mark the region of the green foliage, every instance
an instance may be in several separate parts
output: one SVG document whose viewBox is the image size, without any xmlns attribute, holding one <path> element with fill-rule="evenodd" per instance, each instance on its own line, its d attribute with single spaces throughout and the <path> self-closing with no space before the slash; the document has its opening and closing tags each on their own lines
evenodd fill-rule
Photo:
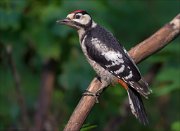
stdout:
<svg viewBox="0 0 180 131">
<path fill-rule="evenodd" d="M 180 121 L 177 121 L 173 123 L 171 127 L 171 130 L 174 131 L 179 131 L 180 129 Z"/>
<path fill-rule="evenodd" d="M 161 73 L 159 73 L 156 79 L 157 82 L 156 82 L 155 86 L 160 88 L 158 88 L 154 89 L 155 94 L 160 95 L 164 95 L 172 92 L 173 91 L 177 91 L 177 93 L 180 89 L 180 83 L 179 79 L 180 75 L 180 70 L 176 69 L 179 68 L 180 64 L 179 62 L 180 50 L 177 40 L 176 41 L 172 43 L 174 44 L 168 45 L 168 47 L 157 53 L 154 57 L 149 59 L 150 62 L 158 62 L 160 61 L 164 63 L 162 70 L 161 68 Z M 168 58 L 168 62 L 167 60 Z"/>
<path fill-rule="evenodd" d="M 89 82 L 90 84 L 90 79 L 92 79 L 93 73 L 95 77 L 95 75 L 90 68 L 90 67 L 85 60 L 85 57 L 81 55 L 77 49 L 74 49 L 70 54 L 71 58 L 63 65 L 62 66 L 63 73 L 59 76 L 59 83 L 61 83 L 63 87 L 68 88 L 72 88 L 77 86 L 84 90 L 85 90 L 88 85 Z M 83 77 L 86 76 L 88 77 Z"/>
<path fill-rule="evenodd" d="M 165 71 L 163 70 L 161 74 L 158 76 L 157 81 L 158 81 L 156 86 L 160 88 L 157 88 L 153 91 L 158 95 L 164 95 L 172 92 L 173 91 L 178 91 L 176 92 L 180 91 L 180 85 L 179 76 L 180 72 L 178 69 L 177 71 L 172 68 L 167 69 L 166 67 Z M 162 87 L 164 88 L 161 88 Z"/>
<path fill-rule="evenodd" d="M 1 0 L 0 3 L 0 130 L 7 130 L 13 128 L 19 128 L 23 126 L 20 118 L 22 114 L 20 107 L 17 101 L 17 96 L 15 86 L 15 81 L 12 74 L 8 60 L 6 50 L 7 45 L 11 45 L 13 50 L 12 55 L 14 61 L 18 72 L 21 78 L 21 84 L 22 90 L 28 110 L 28 116 L 30 120 L 31 128 L 34 124 L 34 117 L 36 110 L 40 92 L 42 69 L 44 64 L 47 60 L 52 59 L 56 61 L 55 76 L 55 81 L 48 114 L 55 122 L 51 122 L 61 131 L 78 102 L 83 92 L 87 87 L 95 75 L 94 71 L 86 61 L 80 49 L 78 37 L 75 30 L 68 27 L 56 24 L 56 20 L 65 18 L 68 13 L 77 9 L 83 9 L 88 11 L 97 23 L 99 23 L 109 29 L 128 50 L 134 45 L 140 42 L 152 34 L 179 13 L 179 0 L 156 0 L 148 1 L 134 0 L 132 1 L 128 0 L 118 1 L 112 0 L 92 1 L 79 0 L 75 1 L 71 0 L 46 0 L 42 1 L 32 0 Z M 140 64 L 140 70 L 146 75 L 150 66 L 159 61 L 164 65 L 150 87 L 152 88 L 153 93 L 148 100 L 144 100 L 147 111 L 150 120 L 150 125 L 146 127 L 141 126 L 128 110 L 128 116 L 118 121 L 117 130 L 135 130 L 158 131 L 169 130 L 176 131 L 180 130 L 179 125 L 180 116 L 179 111 L 180 106 L 179 101 L 180 84 L 179 80 L 180 76 L 180 63 L 179 59 L 180 55 L 179 37 L 169 45 Z M 126 92 L 121 89 L 119 85 L 107 89 L 100 99 L 100 103 L 95 106 L 85 123 L 92 123 L 86 125 L 81 129 L 82 131 L 91 130 L 103 130 L 110 122 L 114 117 L 126 116 L 127 109 L 124 106 L 124 102 L 127 97 Z"/>
<path fill-rule="evenodd" d="M 94 125 L 87 124 L 83 125 L 82 129 L 79 131 L 90 131 L 96 128 L 98 126 Z"/>
</svg>

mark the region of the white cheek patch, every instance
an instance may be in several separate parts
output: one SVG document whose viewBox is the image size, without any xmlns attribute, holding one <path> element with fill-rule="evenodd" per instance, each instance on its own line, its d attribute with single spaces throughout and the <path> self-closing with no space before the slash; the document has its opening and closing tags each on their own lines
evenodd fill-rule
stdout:
<svg viewBox="0 0 180 131">
<path fill-rule="evenodd" d="M 88 24 L 91 19 L 91 17 L 89 15 L 85 14 L 86 15 L 82 15 L 80 19 L 73 19 L 73 21 L 75 21 L 83 25 L 84 25 Z"/>
</svg>

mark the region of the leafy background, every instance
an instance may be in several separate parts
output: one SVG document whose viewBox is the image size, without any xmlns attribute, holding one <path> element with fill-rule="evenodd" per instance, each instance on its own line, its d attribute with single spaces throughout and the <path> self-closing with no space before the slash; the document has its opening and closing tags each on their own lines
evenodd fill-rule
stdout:
<svg viewBox="0 0 180 131">
<path fill-rule="evenodd" d="M 44 99 L 48 98 L 49 102 L 45 114 L 43 125 L 44 130 L 62 130 L 84 91 L 95 75 L 94 72 L 86 61 L 81 51 L 76 31 L 67 27 L 56 24 L 56 20 L 65 18 L 68 13 L 77 9 L 83 9 L 89 12 L 95 21 L 110 30 L 127 49 L 129 49 L 149 36 L 178 14 L 180 9 L 180 2 L 177 0 L 154 0 L 150 1 L 146 0 L 143 1 L 139 0 L 102 0 L 98 1 L 88 0 L 46 0 L 42 1 L 32 0 L 1 0 L 0 3 L 0 130 L 11 130 L 15 129 L 20 130 L 25 130 L 21 105 L 22 103 L 19 104 L 18 95 L 24 96 L 24 100 L 27 110 L 28 124 L 31 129 L 37 125 L 36 116 L 41 112 L 40 98 Z M 81 130 L 118 130 L 130 130 L 163 131 L 167 130 L 176 131 L 180 131 L 180 93 L 180 69 L 180 63 L 179 59 L 180 55 L 179 37 L 161 51 L 147 59 L 138 65 L 143 75 L 146 75 L 152 65 L 159 63 L 162 65 L 158 73 L 150 86 L 153 91 L 148 100 L 144 100 L 145 105 L 150 123 L 148 126 L 144 126 L 139 123 L 130 112 L 127 105 L 127 94 L 120 86 L 110 87 L 103 93 L 100 99 L 100 104 L 95 105 Z M 7 48 L 12 47 L 12 52 L 11 56 L 16 66 L 16 69 L 20 77 L 20 84 L 21 92 L 17 91 L 11 65 L 8 59 Z M 44 76 L 48 75 L 47 71 L 52 72 L 54 80 L 49 92 L 51 97 L 45 96 L 40 96 L 44 87 L 43 83 L 49 82 L 44 80 Z M 40 111 L 38 112 L 38 106 Z"/>
</svg>

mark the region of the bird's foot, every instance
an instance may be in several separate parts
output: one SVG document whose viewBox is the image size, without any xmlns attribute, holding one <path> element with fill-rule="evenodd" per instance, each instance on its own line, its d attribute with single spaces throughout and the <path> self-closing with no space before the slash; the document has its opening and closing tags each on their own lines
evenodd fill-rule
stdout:
<svg viewBox="0 0 180 131">
<path fill-rule="evenodd" d="M 84 91 L 83 96 L 91 96 L 95 97 L 96 101 L 96 103 L 99 103 L 98 98 L 100 94 L 100 92 L 99 91 L 95 92 L 90 92 L 92 91 L 85 90 L 85 93 Z"/>
</svg>

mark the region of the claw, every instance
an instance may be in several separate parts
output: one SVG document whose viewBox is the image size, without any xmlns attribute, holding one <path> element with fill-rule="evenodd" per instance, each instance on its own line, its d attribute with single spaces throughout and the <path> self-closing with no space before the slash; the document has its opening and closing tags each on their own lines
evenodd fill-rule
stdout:
<svg viewBox="0 0 180 131">
<path fill-rule="evenodd" d="M 85 93 L 84 91 L 83 96 L 91 96 L 95 97 L 96 101 L 96 103 L 99 103 L 98 98 L 98 96 L 101 94 L 97 92 L 97 93 L 92 92 L 87 90 L 85 90 Z"/>
</svg>

